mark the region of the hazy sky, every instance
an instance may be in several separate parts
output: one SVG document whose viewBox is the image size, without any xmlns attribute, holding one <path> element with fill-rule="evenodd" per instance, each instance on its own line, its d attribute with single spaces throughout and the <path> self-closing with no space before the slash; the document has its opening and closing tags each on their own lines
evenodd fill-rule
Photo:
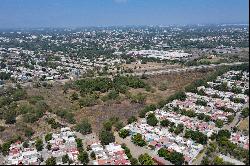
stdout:
<svg viewBox="0 0 250 166">
<path fill-rule="evenodd" d="M 181 24 L 232 23 L 248 23 L 249 18 L 248 16 L 249 10 L 248 6 L 249 0 L 0 0 L 0 28 L 34 27 L 71 27 L 94 26 L 127 25 L 160 25 Z"/>
</svg>

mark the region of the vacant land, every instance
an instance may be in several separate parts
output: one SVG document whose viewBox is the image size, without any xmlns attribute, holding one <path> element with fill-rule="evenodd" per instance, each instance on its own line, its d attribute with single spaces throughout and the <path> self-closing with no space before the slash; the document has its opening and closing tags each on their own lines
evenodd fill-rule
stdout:
<svg viewBox="0 0 250 166">
<path fill-rule="evenodd" d="M 182 66 L 178 65 L 168 65 L 164 63 L 148 62 L 146 64 L 142 64 L 135 62 L 130 63 L 132 64 L 124 64 L 121 66 L 125 68 L 123 69 L 132 69 L 134 71 L 139 72 L 149 70 L 151 71 L 156 70 L 168 69 L 172 69 L 177 68 Z"/>
<path fill-rule="evenodd" d="M 248 117 L 244 119 L 238 124 L 238 128 L 241 130 L 245 130 L 249 132 L 249 117 Z"/>
<path fill-rule="evenodd" d="M 139 111 L 143 108 L 148 104 L 155 104 L 161 100 L 164 99 L 173 94 L 177 91 L 181 90 L 187 85 L 197 79 L 204 78 L 212 72 L 212 71 L 202 72 L 196 71 L 179 74 L 174 74 L 151 76 L 143 81 L 150 85 L 151 89 L 150 91 L 145 91 L 147 90 L 143 88 L 135 89 L 129 89 L 130 94 L 135 94 L 142 93 L 146 95 L 145 103 L 134 103 L 129 100 L 125 95 L 120 94 L 120 100 L 110 100 L 103 102 L 98 102 L 98 104 L 94 106 L 80 108 L 78 101 L 71 101 L 70 97 L 74 91 L 70 90 L 64 94 L 63 85 L 57 84 L 50 88 L 41 87 L 37 88 L 28 88 L 26 89 L 28 96 L 42 96 L 47 104 L 51 110 L 70 110 L 75 118 L 77 123 L 83 119 L 87 119 L 91 122 L 92 126 L 94 132 L 98 132 L 102 127 L 103 122 L 107 120 L 112 117 L 117 117 L 125 123 L 128 117 L 134 115 L 138 115 Z M 53 130 L 50 125 L 46 121 L 46 117 L 52 117 L 61 124 L 65 124 L 71 126 L 63 119 L 59 117 L 54 114 L 47 111 L 45 115 L 33 124 L 23 122 L 20 116 L 17 117 L 17 123 L 9 125 L 5 125 L 2 121 L 0 122 L 2 126 L 5 126 L 5 130 L 0 133 L 0 142 L 5 141 L 12 137 L 12 136 L 19 135 L 25 138 L 23 128 L 31 128 L 36 133 L 31 137 L 39 137 L 39 133 L 46 133 Z M 161 88 L 162 84 L 164 84 L 164 88 Z M 26 101 L 20 101 L 23 102 L 28 102 Z"/>
<path fill-rule="evenodd" d="M 147 104 L 155 104 L 161 100 L 166 98 L 171 95 L 175 93 L 176 91 L 181 90 L 188 84 L 192 82 L 197 79 L 204 78 L 212 72 L 201 72 L 195 71 L 197 72 L 190 72 L 179 74 L 173 74 L 163 75 L 151 76 L 144 80 L 147 83 L 152 87 L 152 91 L 149 92 L 144 89 L 130 89 L 129 91 L 133 94 L 143 93 L 147 96 L 145 104 L 131 103 L 129 99 L 121 95 L 121 100 L 116 101 L 110 100 L 105 102 L 101 102 L 95 106 L 89 107 L 80 108 L 77 101 L 73 102 L 69 99 L 73 91 L 70 91 L 66 94 L 63 93 L 63 86 L 59 85 L 54 86 L 50 89 L 42 88 L 33 88 L 28 90 L 28 94 L 33 95 L 40 95 L 44 97 L 48 105 L 53 109 L 65 109 L 73 110 L 74 115 L 77 122 L 84 118 L 88 119 L 91 123 L 94 131 L 100 130 L 104 121 L 112 117 L 118 117 L 125 122 L 128 117 L 134 115 L 138 115 L 138 112 Z M 167 83 L 166 90 L 159 90 L 159 86 L 163 83 Z"/>
</svg>

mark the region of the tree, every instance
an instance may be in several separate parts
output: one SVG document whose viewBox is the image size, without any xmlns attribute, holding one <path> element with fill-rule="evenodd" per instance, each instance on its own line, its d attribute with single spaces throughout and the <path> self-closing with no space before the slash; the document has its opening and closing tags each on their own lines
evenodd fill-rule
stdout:
<svg viewBox="0 0 250 166">
<path fill-rule="evenodd" d="M 79 104 L 81 108 L 84 107 L 88 107 L 96 105 L 96 100 L 93 95 L 88 95 L 84 97 L 83 96 L 80 100 L 79 98 Z"/>
<path fill-rule="evenodd" d="M 130 116 L 132 117 L 129 117 L 127 121 L 128 123 L 129 124 L 130 124 L 137 121 L 137 118 L 134 116 Z"/>
<path fill-rule="evenodd" d="M 140 118 L 144 118 L 147 112 L 153 111 L 157 109 L 155 108 L 157 108 L 155 104 L 150 104 L 152 105 L 148 105 L 143 109 L 139 112 L 139 116 Z"/>
<path fill-rule="evenodd" d="M 201 162 L 202 165 L 209 165 L 210 164 L 209 159 L 207 156 L 204 156 Z"/>
<path fill-rule="evenodd" d="M 83 164 L 86 165 L 90 162 L 89 161 L 88 153 L 84 151 L 82 152 L 80 152 L 78 156 L 78 160 Z"/>
<path fill-rule="evenodd" d="M 47 147 L 45 147 L 49 150 L 51 150 L 52 145 L 49 143 L 47 143 Z"/>
<path fill-rule="evenodd" d="M 103 128 L 108 131 L 111 131 L 113 124 L 113 122 L 109 120 L 107 122 L 106 120 L 103 124 Z"/>
<path fill-rule="evenodd" d="M 160 124 L 160 125 L 164 127 L 168 127 L 170 123 L 171 122 L 167 119 L 165 119 L 161 121 Z"/>
<path fill-rule="evenodd" d="M 26 142 L 23 142 L 23 146 L 24 148 L 28 148 L 29 146 L 28 142 L 24 141 Z"/>
<path fill-rule="evenodd" d="M 51 157 L 46 160 L 46 165 L 56 165 L 56 158 L 55 157 Z"/>
<path fill-rule="evenodd" d="M 155 164 L 152 158 L 153 157 L 150 157 L 146 152 L 145 154 L 141 154 L 138 159 L 142 166 L 143 165 L 154 165 Z"/>
<path fill-rule="evenodd" d="M 231 135 L 230 131 L 228 130 L 222 130 L 218 131 L 218 134 L 216 135 L 216 139 L 219 140 L 224 137 L 225 138 L 229 139 Z"/>
<path fill-rule="evenodd" d="M 11 143 L 12 142 L 9 141 L 5 142 L 2 146 L 2 153 L 4 156 L 8 155 L 9 151 L 9 150 Z"/>
<path fill-rule="evenodd" d="M 233 115 L 229 115 L 228 117 L 227 115 L 227 122 L 229 123 L 233 122 L 234 118 L 234 116 Z"/>
<path fill-rule="evenodd" d="M 115 141 L 115 138 L 112 132 L 111 131 L 103 130 L 99 133 L 99 136 L 100 140 L 103 145 L 109 145 L 107 144 L 111 143 Z"/>
<path fill-rule="evenodd" d="M 18 101 L 26 98 L 27 94 L 25 90 L 21 89 L 16 89 L 18 90 L 15 90 L 14 94 L 12 96 L 14 101 Z"/>
<path fill-rule="evenodd" d="M 52 138 L 52 133 L 49 133 L 45 135 L 45 141 L 47 142 L 51 140 Z"/>
<path fill-rule="evenodd" d="M 170 156 L 170 160 L 173 164 L 178 165 L 182 165 L 184 162 L 184 158 L 183 154 L 175 151 L 173 152 L 172 152 Z"/>
<path fill-rule="evenodd" d="M 108 93 L 108 97 L 110 100 L 114 100 L 118 98 L 119 96 L 119 92 L 115 91 L 117 90 L 112 90 Z"/>
<path fill-rule="evenodd" d="M 215 121 L 216 127 L 221 128 L 223 127 L 224 123 L 222 120 L 218 119 Z"/>
<path fill-rule="evenodd" d="M 185 130 L 185 133 L 184 137 L 186 138 L 190 138 L 198 143 L 203 144 L 203 145 L 207 143 L 207 136 L 204 134 L 198 131 L 189 130 Z"/>
<path fill-rule="evenodd" d="M 96 156 L 94 151 L 93 150 L 90 154 L 90 156 L 92 160 L 96 160 Z"/>
<path fill-rule="evenodd" d="M 173 95 L 171 95 L 168 99 L 168 101 L 172 101 L 176 99 L 178 100 L 185 101 L 186 97 L 187 97 L 185 93 L 186 92 L 180 91 L 178 92 L 177 92 Z"/>
<path fill-rule="evenodd" d="M 245 118 L 249 116 L 249 107 L 247 107 L 243 109 L 241 113 L 241 115 L 244 119 Z"/>
<path fill-rule="evenodd" d="M 128 136 L 129 136 L 129 130 L 123 129 L 122 128 L 119 132 L 119 136 L 124 139 L 125 138 Z"/>
<path fill-rule="evenodd" d="M 184 130 L 184 125 L 182 124 L 178 124 L 174 131 L 175 134 L 177 135 L 183 132 Z"/>
<path fill-rule="evenodd" d="M 41 139 L 37 139 L 35 142 L 35 144 L 37 151 L 42 151 L 43 147 L 43 141 Z"/>
<path fill-rule="evenodd" d="M 167 150 L 164 148 L 162 148 L 158 150 L 158 155 L 161 157 L 165 157 L 167 154 Z"/>
<path fill-rule="evenodd" d="M 207 106 L 207 102 L 204 100 L 198 99 L 196 102 L 197 105 L 206 106 Z"/>
<path fill-rule="evenodd" d="M 68 163 L 69 162 L 69 158 L 68 154 L 64 155 L 62 157 L 62 162 L 64 163 Z"/>
<path fill-rule="evenodd" d="M 88 120 L 84 119 L 86 120 L 82 120 L 79 124 L 76 125 L 76 131 L 77 131 L 85 135 L 91 133 L 92 132 L 92 128 L 90 122 L 89 124 Z"/>
<path fill-rule="evenodd" d="M 211 119 L 212 118 L 208 115 L 205 115 L 204 121 L 207 122 L 209 122 Z"/>
<path fill-rule="evenodd" d="M 158 122 L 157 118 L 156 118 L 154 113 L 150 113 L 147 117 L 147 124 L 149 124 L 151 126 L 155 126 L 159 123 Z"/>
<path fill-rule="evenodd" d="M 78 138 L 76 138 L 77 147 L 78 151 L 82 151 L 83 150 L 83 146 L 82 139 Z"/>
<path fill-rule="evenodd" d="M 138 160 L 136 158 L 132 158 L 130 159 L 131 165 L 139 165 Z"/>
<path fill-rule="evenodd" d="M 79 99 L 79 98 L 78 94 L 75 92 L 71 95 L 71 100 L 74 100 L 72 101 L 77 100 Z"/>
<path fill-rule="evenodd" d="M 114 125 L 116 131 L 118 131 L 124 127 L 124 126 L 123 122 L 119 121 L 117 121 Z"/>
<path fill-rule="evenodd" d="M 130 95 L 131 102 L 133 103 L 137 103 L 144 104 L 146 100 L 146 95 L 140 92 L 140 93 L 134 95 Z"/>
<path fill-rule="evenodd" d="M 139 133 L 136 134 L 131 137 L 133 138 L 131 138 L 133 143 L 137 145 L 142 147 L 146 145 L 146 143 L 142 137 L 143 136 Z"/>
<path fill-rule="evenodd" d="M 216 156 L 213 161 L 213 164 L 216 165 L 223 165 L 224 163 L 223 159 L 217 156 Z"/>
<path fill-rule="evenodd" d="M 203 113 L 199 113 L 197 117 L 199 120 L 203 120 L 205 118 L 205 114 Z"/>
<path fill-rule="evenodd" d="M 16 114 L 14 110 L 6 110 L 4 113 L 4 117 L 6 125 L 7 124 L 12 124 L 16 123 Z"/>
<path fill-rule="evenodd" d="M 28 128 L 28 127 L 24 129 L 25 135 L 25 136 L 30 138 L 34 133 L 33 129 L 32 128 Z"/>
</svg>

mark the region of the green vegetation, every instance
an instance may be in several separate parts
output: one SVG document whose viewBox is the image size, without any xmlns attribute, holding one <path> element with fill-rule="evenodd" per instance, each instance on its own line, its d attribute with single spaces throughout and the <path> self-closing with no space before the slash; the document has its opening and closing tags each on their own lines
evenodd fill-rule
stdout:
<svg viewBox="0 0 250 166">
<path fill-rule="evenodd" d="M 249 116 L 249 107 L 247 107 L 243 109 L 241 113 L 241 115 L 244 119 L 245 118 Z"/>
<path fill-rule="evenodd" d="M 3 142 L 1 150 L 3 155 L 5 156 L 8 155 L 10 146 L 12 142 L 10 141 L 8 141 L 4 143 Z"/>
<path fill-rule="evenodd" d="M 99 134 L 99 138 L 102 144 L 105 145 L 109 145 L 107 144 L 111 143 L 115 141 L 115 138 L 113 132 L 105 130 L 102 130 Z"/>
<path fill-rule="evenodd" d="M 154 113 L 150 113 L 150 115 L 149 113 L 146 119 L 147 120 L 147 124 L 149 124 L 151 126 L 156 126 L 158 123 L 158 121 Z"/>
<path fill-rule="evenodd" d="M 88 94 L 83 97 L 79 99 L 79 104 L 81 108 L 84 107 L 88 107 L 93 106 L 97 104 L 97 101 L 96 100 L 100 97 L 94 94 Z"/>
<path fill-rule="evenodd" d="M 90 78 L 84 79 L 77 81 L 76 82 L 77 87 L 80 89 L 80 93 L 83 94 L 92 93 L 96 91 L 103 92 L 101 93 L 107 92 L 112 89 L 114 89 L 118 92 L 124 92 L 123 89 L 124 85 L 125 87 L 136 88 L 145 88 L 146 84 L 140 79 L 136 77 L 130 76 L 115 76 L 115 77 L 112 82 L 112 80 L 108 78 Z"/>
<path fill-rule="evenodd" d="M 82 152 L 83 150 L 83 146 L 82 139 L 78 138 L 76 138 L 77 148 L 79 152 Z"/>
<path fill-rule="evenodd" d="M 48 142 L 52 139 L 52 133 L 49 133 L 45 135 L 45 141 Z"/>
<path fill-rule="evenodd" d="M 165 119 L 161 121 L 160 124 L 162 127 L 168 127 L 170 123 L 171 122 L 167 119 Z"/>
<path fill-rule="evenodd" d="M 200 100 L 199 98 L 196 102 L 197 105 L 206 106 L 207 106 L 207 102 L 204 100 Z"/>
<path fill-rule="evenodd" d="M 146 100 L 146 95 L 140 92 L 141 93 L 135 94 L 129 94 L 128 97 L 132 103 L 137 103 L 144 104 Z"/>
<path fill-rule="evenodd" d="M 43 146 L 43 141 L 41 139 L 37 139 L 35 142 L 35 146 L 37 150 L 38 151 L 42 151 L 44 144 Z"/>
<path fill-rule="evenodd" d="M 90 122 L 89 124 L 88 120 L 84 119 L 86 120 L 82 120 L 79 124 L 77 124 L 75 128 L 76 130 L 77 131 L 85 135 L 88 134 L 90 134 L 92 132 L 92 128 Z"/>
<path fill-rule="evenodd" d="M 138 165 L 138 160 L 135 158 L 133 158 L 130 152 L 130 149 L 124 144 L 123 144 L 120 146 L 124 149 L 125 153 L 130 161 L 131 163 L 131 165 Z"/>
<path fill-rule="evenodd" d="M 155 164 L 152 158 L 153 157 L 150 157 L 146 152 L 145 154 L 141 154 L 138 159 L 142 166 L 143 165 L 154 165 Z"/>
<path fill-rule="evenodd" d="M 68 154 L 64 155 L 62 157 L 62 162 L 64 163 L 68 163 L 70 159 L 69 158 Z"/>
<path fill-rule="evenodd" d="M 183 109 L 182 111 L 181 109 L 179 113 L 182 115 L 187 116 L 192 118 L 197 116 L 197 115 L 194 111 L 190 110 L 187 110 Z"/>
<path fill-rule="evenodd" d="M 55 157 L 51 157 L 46 160 L 46 165 L 56 165 L 56 158 Z"/>
<path fill-rule="evenodd" d="M 161 83 L 158 88 L 159 90 L 163 91 L 167 90 L 167 89 L 169 85 L 167 84 L 169 84 L 168 81 L 165 81 Z"/>
<path fill-rule="evenodd" d="M 183 132 L 184 130 L 184 125 L 183 124 L 179 124 L 176 126 L 177 125 L 172 125 L 169 130 L 171 132 L 173 132 L 177 135 Z"/>
<path fill-rule="evenodd" d="M 74 85 L 70 87 L 74 88 L 79 91 L 81 96 L 79 100 L 78 100 L 80 107 L 87 107 L 92 106 L 98 104 L 99 99 L 100 99 L 105 102 L 105 101 L 110 100 L 118 100 L 120 97 L 120 93 L 127 94 L 128 98 L 133 102 L 140 103 L 144 103 L 146 97 L 145 95 L 141 93 L 135 94 L 129 94 L 128 92 L 128 88 L 135 88 L 133 89 L 140 88 L 151 89 L 149 85 L 144 82 L 139 78 L 131 76 L 115 76 L 112 81 L 111 79 L 106 77 L 104 78 L 88 78 L 76 81 Z M 100 93 L 105 93 L 108 92 L 108 94 L 101 97 L 100 98 Z"/>
<path fill-rule="evenodd" d="M 78 94 L 75 92 L 71 95 L 71 100 L 74 100 L 72 101 L 77 100 L 79 99 L 79 98 Z"/>
<path fill-rule="evenodd" d="M 58 116 L 62 118 L 67 120 L 68 123 L 72 124 L 76 123 L 76 120 L 74 118 L 74 113 L 73 115 L 72 110 L 60 109 L 59 110 L 55 110 L 54 113 Z"/>
<path fill-rule="evenodd" d="M 84 151 L 82 152 L 80 152 L 78 156 L 78 160 L 84 165 L 86 165 L 90 162 L 89 161 L 88 153 Z"/>
<path fill-rule="evenodd" d="M 231 132 L 227 130 L 220 130 L 217 135 L 215 135 L 216 140 L 216 144 L 218 147 L 219 152 L 225 155 L 229 155 L 228 154 L 239 160 L 245 162 L 243 163 L 249 164 L 249 150 L 243 149 L 243 148 L 238 146 L 230 141 L 229 139 L 231 135 Z M 209 151 L 210 153 L 216 150 L 214 148 Z"/>
<path fill-rule="evenodd" d="M 91 159 L 94 160 L 96 159 L 96 156 L 94 151 L 92 151 L 90 155 Z"/>
<path fill-rule="evenodd" d="M 51 127 L 51 128 L 56 129 L 62 126 L 61 125 L 58 121 L 57 123 L 54 118 L 48 118 L 47 121 L 49 125 L 50 123 Z"/>
<path fill-rule="evenodd" d="M 222 120 L 218 119 L 215 121 L 215 123 L 216 127 L 221 128 L 223 127 L 224 123 Z"/>
<path fill-rule="evenodd" d="M 40 96 L 32 96 L 28 98 L 29 103 L 34 105 L 38 102 L 44 100 L 44 97 Z"/>
<path fill-rule="evenodd" d="M 119 136 L 124 139 L 125 138 L 128 136 L 129 136 L 129 130 L 123 129 L 122 128 L 119 132 Z"/>
<path fill-rule="evenodd" d="M 0 73 L 0 80 L 9 80 L 11 76 L 11 73 L 1 72 Z"/>
<path fill-rule="evenodd" d="M 131 139 L 133 143 L 137 145 L 142 147 L 146 145 L 146 143 L 143 138 L 141 134 L 137 133 L 138 134 L 133 135 Z"/>
<path fill-rule="evenodd" d="M 208 140 L 207 136 L 202 133 L 198 131 L 195 131 L 187 129 L 186 131 L 185 129 L 185 133 L 184 137 L 186 138 L 190 138 L 198 143 L 202 144 L 203 145 L 207 144 L 207 140 Z"/>
<path fill-rule="evenodd" d="M 182 165 L 184 162 L 184 158 L 183 154 L 176 152 L 177 151 L 170 152 L 166 149 L 164 148 L 162 148 L 158 150 L 158 154 L 159 156 L 165 158 L 163 159 L 167 160 L 176 165 Z"/>
<path fill-rule="evenodd" d="M 145 118 L 146 113 L 151 111 L 155 111 L 156 109 L 156 105 L 152 104 L 151 105 L 145 106 L 146 107 L 139 112 L 139 117 L 141 118 Z"/>
<path fill-rule="evenodd" d="M 130 124 L 137 121 L 137 118 L 134 116 L 132 116 L 128 118 L 127 123 L 128 124 Z"/>
</svg>

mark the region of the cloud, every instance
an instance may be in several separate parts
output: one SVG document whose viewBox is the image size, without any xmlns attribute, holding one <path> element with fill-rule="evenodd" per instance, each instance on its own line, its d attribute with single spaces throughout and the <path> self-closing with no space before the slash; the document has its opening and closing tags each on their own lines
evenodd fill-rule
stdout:
<svg viewBox="0 0 250 166">
<path fill-rule="evenodd" d="M 129 0 L 112 0 L 116 3 L 125 3 Z"/>
</svg>

